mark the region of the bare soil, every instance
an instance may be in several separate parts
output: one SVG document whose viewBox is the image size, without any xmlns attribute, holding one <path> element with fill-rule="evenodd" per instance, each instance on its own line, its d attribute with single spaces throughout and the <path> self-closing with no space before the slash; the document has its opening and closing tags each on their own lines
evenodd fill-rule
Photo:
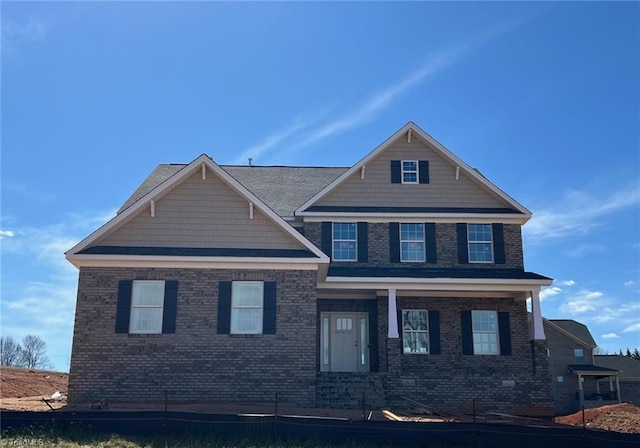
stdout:
<svg viewBox="0 0 640 448">
<path fill-rule="evenodd" d="M 67 401 L 51 401 L 51 396 L 56 392 L 66 393 L 68 384 L 68 374 L 57 372 L 8 367 L 0 367 L 0 410 L 46 411 L 51 409 L 42 399 L 49 400 L 49 404 L 56 409 L 63 407 Z"/>
<path fill-rule="evenodd" d="M 636 433 L 640 434 L 640 408 L 630 403 L 621 403 L 623 404 L 607 405 L 590 409 L 585 409 L 584 414 L 585 425 L 589 428 L 595 428 L 626 433 Z M 555 422 L 557 423 L 575 426 L 583 426 L 583 419 L 582 410 L 574 414 L 555 418 Z"/>
</svg>

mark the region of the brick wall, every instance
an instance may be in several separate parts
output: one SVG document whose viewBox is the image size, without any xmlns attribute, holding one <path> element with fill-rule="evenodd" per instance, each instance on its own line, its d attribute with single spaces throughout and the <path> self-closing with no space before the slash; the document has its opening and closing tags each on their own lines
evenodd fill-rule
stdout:
<svg viewBox="0 0 640 448">
<path fill-rule="evenodd" d="M 509 299 L 437 298 L 397 297 L 397 310 L 410 308 L 440 310 L 441 355 L 403 355 L 400 339 L 387 339 L 387 297 L 379 297 L 379 356 L 380 370 L 386 369 L 385 388 L 387 402 L 392 406 L 402 405 L 404 396 L 423 402 L 445 412 L 471 412 L 474 398 L 478 412 L 491 411 L 533 415 L 552 415 L 553 411 L 545 342 L 537 341 L 532 345 L 527 332 L 527 316 L 524 302 Z M 494 355 L 462 355 L 460 312 L 473 309 L 505 311 L 510 313 L 512 356 Z"/>
<path fill-rule="evenodd" d="M 308 406 L 315 405 L 315 383 L 317 360 L 316 309 L 316 271 L 252 271 L 179 269 L 82 268 L 80 272 L 69 386 L 69 401 L 76 403 L 104 400 L 113 401 L 139 401 L 162 400 L 167 389 L 171 400 L 231 400 L 272 401 L 277 390 L 283 401 Z M 179 281 L 176 334 L 148 335 L 115 334 L 115 323 L 118 281 L 126 279 L 162 279 Z M 218 281 L 260 280 L 277 282 L 277 330 L 275 335 L 218 335 L 217 328 Z"/>
<path fill-rule="evenodd" d="M 490 263 L 458 264 L 457 233 L 455 223 L 436 223 L 436 239 L 437 263 L 399 263 L 404 266 L 440 267 L 489 268 L 516 268 L 523 269 L 523 255 L 521 225 L 505 224 L 503 229 L 505 248 L 505 264 L 497 265 Z M 389 223 L 368 223 L 368 263 L 346 262 L 334 262 L 333 265 L 356 266 L 368 266 L 387 267 L 400 265 L 390 263 L 389 234 Z M 321 247 L 321 222 L 307 222 L 305 224 L 304 235 L 318 247 Z"/>
</svg>

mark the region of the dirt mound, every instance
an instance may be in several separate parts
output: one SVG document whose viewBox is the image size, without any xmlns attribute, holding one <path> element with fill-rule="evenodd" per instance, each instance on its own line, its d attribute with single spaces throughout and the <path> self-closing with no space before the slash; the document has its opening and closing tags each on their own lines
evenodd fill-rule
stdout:
<svg viewBox="0 0 640 448">
<path fill-rule="evenodd" d="M 587 427 L 627 433 L 640 433 L 640 408 L 629 403 L 623 403 L 614 405 L 607 405 L 596 408 L 589 409 L 585 409 L 585 422 Z M 583 421 L 582 410 L 574 414 L 555 418 L 555 423 L 565 424 L 575 426 L 583 426 Z"/>
<path fill-rule="evenodd" d="M 68 373 L 24 369 L 8 367 L 0 367 L 0 398 L 18 398 L 40 396 L 49 396 L 57 391 L 66 392 L 68 384 Z"/>
</svg>

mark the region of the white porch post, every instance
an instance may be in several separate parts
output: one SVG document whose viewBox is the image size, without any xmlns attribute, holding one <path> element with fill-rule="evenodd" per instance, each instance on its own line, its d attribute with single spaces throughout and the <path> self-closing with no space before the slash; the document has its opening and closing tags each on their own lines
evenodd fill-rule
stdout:
<svg viewBox="0 0 640 448">
<path fill-rule="evenodd" d="M 539 291 L 531 291 L 531 305 L 533 321 L 533 340 L 545 340 L 546 338 L 544 332 L 542 317 L 539 294 Z"/>
<path fill-rule="evenodd" d="M 395 289 L 389 289 L 388 292 L 388 338 L 399 338 L 397 318 L 396 292 Z"/>
</svg>

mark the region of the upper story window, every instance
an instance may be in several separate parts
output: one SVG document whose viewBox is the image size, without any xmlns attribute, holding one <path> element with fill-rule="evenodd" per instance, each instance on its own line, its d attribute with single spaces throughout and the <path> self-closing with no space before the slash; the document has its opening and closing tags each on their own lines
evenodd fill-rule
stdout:
<svg viewBox="0 0 640 448">
<path fill-rule="evenodd" d="M 428 310 L 402 310 L 402 317 L 403 345 L 403 353 L 408 354 L 429 354 L 429 345 Z"/>
<path fill-rule="evenodd" d="M 332 259 L 336 261 L 357 261 L 357 230 L 356 223 L 333 223 L 333 238 L 332 236 L 333 245 L 332 250 L 333 254 Z"/>
<path fill-rule="evenodd" d="M 133 281 L 131 300 L 131 311 L 129 325 L 129 333 L 134 334 L 158 334 L 162 333 L 163 314 L 164 305 L 165 285 L 165 281 Z"/>
<path fill-rule="evenodd" d="M 425 240 L 424 223 L 400 223 L 400 262 L 425 262 Z"/>
<path fill-rule="evenodd" d="M 574 353 L 575 363 L 578 364 L 583 364 L 585 363 L 584 350 L 582 349 L 574 349 Z"/>
<path fill-rule="evenodd" d="M 494 260 L 492 234 L 492 228 L 491 224 L 468 224 L 468 255 L 470 263 L 493 263 Z"/>
<path fill-rule="evenodd" d="M 472 310 L 473 346 L 473 354 L 480 354 L 496 355 L 500 353 L 499 344 L 498 313 L 496 311 Z"/>
<path fill-rule="evenodd" d="M 402 184 L 418 184 L 418 161 L 413 161 L 402 161 Z"/>
<path fill-rule="evenodd" d="M 261 334 L 263 331 L 263 309 L 264 283 L 260 281 L 234 281 L 232 284 L 231 307 L 231 325 L 230 329 L 232 334 Z"/>
</svg>

